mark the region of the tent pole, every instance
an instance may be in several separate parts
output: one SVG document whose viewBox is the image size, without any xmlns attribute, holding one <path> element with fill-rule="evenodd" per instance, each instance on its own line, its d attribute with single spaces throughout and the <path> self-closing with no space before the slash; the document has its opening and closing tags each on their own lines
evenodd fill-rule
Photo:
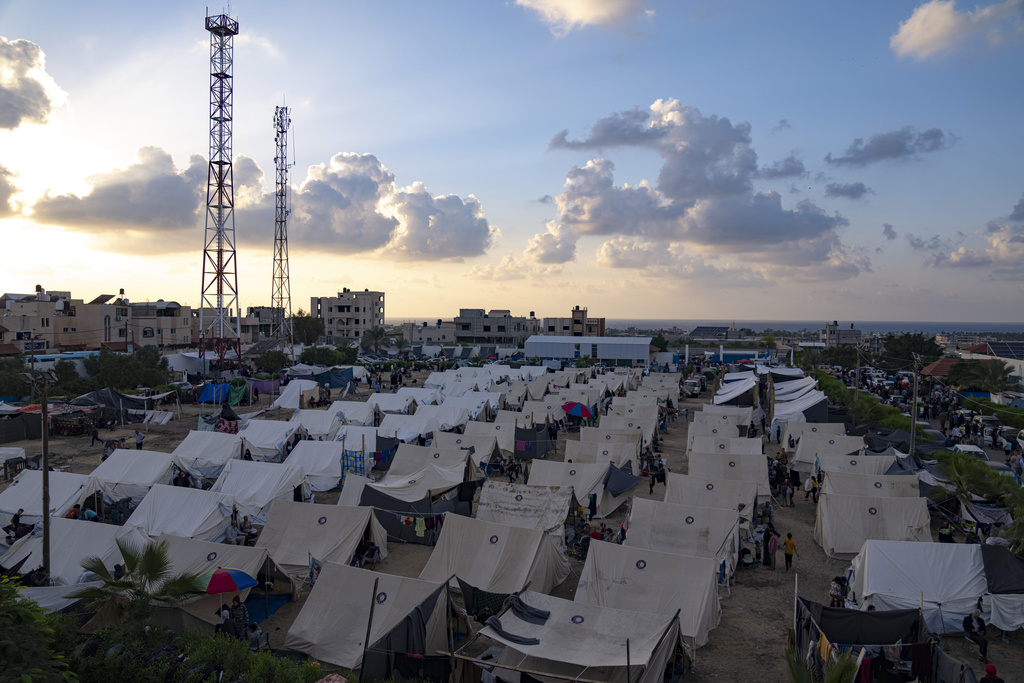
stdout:
<svg viewBox="0 0 1024 683">
<path fill-rule="evenodd" d="M 628 637 L 626 640 L 626 656 L 627 658 L 626 683 L 631 683 L 631 669 L 630 646 L 630 641 Z"/>
<path fill-rule="evenodd" d="M 366 673 L 365 669 L 366 659 L 366 655 L 370 646 L 369 639 L 371 635 L 371 631 L 373 615 L 376 602 L 376 598 L 379 581 L 379 577 L 374 579 L 374 585 L 371 597 L 371 601 L 364 644 L 362 661 L 360 669 L 360 680 L 366 680 Z"/>
<path fill-rule="evenodd" d="M 799 577 L 798 573 L 794 572 L 794 587 L 793 610 L 793 622 L 794 632 L 796 632 L 798 625 L 797 607 L 798 603 L 798 581 Z"/>
<path fill-rule="evenodd" d="M 455 646 L 451 610 L 452 609 L 450 579 L 445 582 L 446 600 L 446 617 L 448 628 L 449 651 L 451 670 L 451 680 L 454 680 L 455 674 L 455 665 L 456 661 L 454 655 Z"/>
<path fill-rule="evenodd" d="M 269 598 L 267 586 L 266 580 L 263 587 L 265 598 L 265 618 L 269 618 Z M 269 578 L 269 552 L 265 560 L 265 571 L 264 569 L 265 576 Z"/>
</svg>

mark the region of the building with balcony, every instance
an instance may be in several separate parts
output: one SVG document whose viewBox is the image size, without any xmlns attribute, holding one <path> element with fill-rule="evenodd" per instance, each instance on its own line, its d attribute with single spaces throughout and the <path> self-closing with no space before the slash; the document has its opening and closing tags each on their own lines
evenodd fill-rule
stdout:
<svg viewBox="0 0 1024 683">
<path fill-rule="evenodd" d="M 540 332 L 540 322 L 532 311 L 529 317 L 513 316 L 509 310 L 497 309 L 486 312 L 482 309 L 460 309 L 459 315 L 454 319 L 455 342 L 473 345 L 496 345 L 515 346 L 522 343 L 531 336 Z"/>
<path fill-rule="evenodd" d="M 425 322 L 421 323 L 407 322 L 401 325 L 402 336 L 412 344 L 444 345 L 449 346 L 455 343 L 456 335 L 455 321 L 446 321 L 438 320 L 433 324 Z"/>
<path fill-rule="evenodd" d="M 855 329 L 851 322 L 849 329 L 840 328 L 836 320 L 831 324 L 826 324 L 825 330 L 820 333 L 820 341 L 825 343 L 826 348 L 831 348 L 846 345 L 858 345 L 861 343 L 862 331 Z"/>
<path fill-rule="evenodd" d="M 311 297 L 310 315 L 322 319 L 324 323 L 324 339 L 327 344 L 335 344 L 344 339 L 360 340 L 371 327 L 384 325 L 385 313 L 385 293 L 381 291 L 373 291 L 366 289 L 360 292 L 345 288 L 334 297 Z"/>
<path fill-rule="evenodd" d="M 572 336 L 579 337 L 583 336 L 592 337 L 605 335 L 605 318 L 593 318 L 588 316 L 588 308 L 576 306 L 571 310 L 571 316 L 567 318 L 544 318 L 541 327 L 541 332 L 548 336 Z"/>
</svg>

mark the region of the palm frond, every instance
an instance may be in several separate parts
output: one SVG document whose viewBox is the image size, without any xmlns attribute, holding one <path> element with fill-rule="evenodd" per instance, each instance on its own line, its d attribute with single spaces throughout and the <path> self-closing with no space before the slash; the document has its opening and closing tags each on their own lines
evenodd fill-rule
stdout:
<svg viewBox="0 0 1024 683">
<path fill-rule="evenodd" d="M 854 680 L 854 676 L 858 669 L 856 658 L 852 657 L 847 652 L 843 652 L 834 655 L 824 664 L 823 683 L 849 683 Z"/>
<path fill-rule="evenodd" d="M 139 557 L 137 573 L 144 581 L 147 587 L 153 587 L 160 586 L 171 573 L 171 563 L 169 559 L 166 541 L 147 545 Z"/>
<path fill-rule="evenodd" d="M 124 562 L 125 572 L 134 573 L 138 564 L 138 558 L 143 550 L 135 543 L 125 538 L 120 538 L 115 541 Z"/>
<path fill-rule="evenodd" d="M 87 556 L 80 564 L 83 569 L 96 575 L 101 581 L 113 581 L 113 577 L 109 572 L 104 564 L 103 560 L 97 556 Z"/>
<path fill-rule="evenodd" d="M 810 669 L 801 655 L 795 650 L 790 648 L 786 648 L 785 655 L 787 665 L 790 675 L 790 680 L 794 683 L 813 683 L 813 677 Z"/>
<path fill-rule="evenodd" d="M 183 573 L 171 577 L 164 581 L 158 594 L 159 598 L 163 601 L 177 601 L 198 594 L 203 594 L 205 590 L 199 573 Z"/>
</svg>

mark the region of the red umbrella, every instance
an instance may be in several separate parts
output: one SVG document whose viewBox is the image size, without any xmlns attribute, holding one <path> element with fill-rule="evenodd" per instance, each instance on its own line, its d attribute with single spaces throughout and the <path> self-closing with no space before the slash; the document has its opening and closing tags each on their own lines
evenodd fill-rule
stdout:
<svg viewBox="0 0 1024 683">
<path fill-rule="evenodd" d="M 219 594 L 233 592 L 256 586 L 257 582 L 255 578 L 240 569 L 219 567 L 201 575 L 201 581 L 205 588 L 205 592 L 209 594 Z"/>
<path fill-rule="evenodd" d="M 578 402 L 567 402 L 561 406 L 566 413 L 566 414 L 585 418 L 589 418 L 593 417 L 593 414 L 587 406 Z"/>
</svg>

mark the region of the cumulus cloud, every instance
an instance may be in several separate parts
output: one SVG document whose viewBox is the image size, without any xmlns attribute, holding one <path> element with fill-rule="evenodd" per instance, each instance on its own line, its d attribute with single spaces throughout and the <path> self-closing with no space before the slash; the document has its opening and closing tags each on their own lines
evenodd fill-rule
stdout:
<svg viewBox="0 0 1024 683">
<path fill-rule="evenodd" d="M 793 154 L 791 154 L 783 160 L 774 162 L 769 166 L 760 168 L 758 172 L 759 176 L 766 179 L 774 179 L 792 177 L 801 177 L 806 175 L 806 169 L 802 161 Z"/>
<path fill-rule="evenodd" d="M 937 235 L 927 238 L 908 233 L 905 236 L 910 247 L 916 250 L 923 250 L 932 251 L 947 248 L 949 248 L 947 244 L 942 238 Z"/>
<path fill-rule="evenodd" d="M 559 264 L 575 260 L 576 254 L 576 236 L 567 228 L 553 221 L 549 221 L 546 226 L 546 232 L 537 234 L 535 237 L 531 238 L 525 251 L 525 256 L 544 264 Z"/>
<path fill-rule="evenodd" d="M 897 233 L 894 228 L 891 224 L 885 223 L 883 226 L 883 235 L 887 240 L 892 241 L 897 239 Z"/>
<path fill-rule="evenodd" d="M 790 129 L 792 128 L 791 124 L 789 123 L 787 119 L 780 119 L 775 127 L 773 127 L 772 132 L 779 132 L 783 130 Z"/>
<path fill-rule="evenodd" d="M 1020 222 L 1024 222 L 1024 197 L 1022 197 L 1013 208 L 1009 218 L 1010 221 Z"/>
<path fill-rule="evenodd" d="M 961 48 L 983 46 L 989 48 L 997 47 L 1024 33 L 1024 22 L 1022 18 L 1024 0 L 1006 0 L 984 7 L 976 6 L 974 10 L 957 11 L 955 0 L 932 0 L 918 6 L 907 20 L 900 23 L 899 29 L 890 39 L 890 48 L 899 56 L 923 60 Z"/>
<path fill-rule="evenodd" d="M 688 280 L 693 279 L 705 280 L 719 278 L 728 278 L 731 286 L 766 286 L 774 283 L 767 280 L 760 269 L 729 264 L 718 266 L 708 263 L 702 255 L 687 253 L 683 245 L 676 243 L 666 244 L 621 237 L 617 237 L 603 243 L 596 252 L 594 265 L 605 268 L 641 270 L 651 277 Z"/>
<path fill-rule="evenodd" d="M 12 200 L 13 195 L 17 192 L 17 188 L 12 181 L 14 174 L 5 167 L 0 166 L 0 218 L 10 217 L 16 213 Z"/>
<path fill-rule="evenodd" d="M 856 200 L 873 191 L 862 182 L 857 182 L 853 183 L 830 183 L 825 186 L 825 196 L 832 198 L 847 198 Z"/>
<path fill-rule="evenodd" d="M 1008 219 L 990 221 L 981 235 L 981 244 L 975 247 L 963 246 L 954 249 L 942 244 L 943 252 L 934 254 L 926 260 L 926 265 L 942 267 L 985 268 L 989 280 L 1024 281 L 1024 197 L 1016 204 Z"/>
<path fill-rule="evenodd" d="M 513 281 L 542 283 L 545 279 L 562 272 L 562 267 L 558 265 L 542 265 L 534 263 L 520 255 L 509 253 L 501 258 L 499 262 L 479 265 L 475 266 L 470 270 L 469 277 L 476 279 L 496 281 Z"/>
<path fill-rule="evenodd" d="M 908 125 L 901 129 L 873 135 L 865 144 L 864 138 L 856 138 L 842 156 L 834 157 L 831 152 L 824 157 L 827 163 L 839 166 L 851 166 L 862 167 L 875 162 L 890 160 L 911 160 L 918 159 L 920 154 L 936 152 L 952 146 L 956 140 L 955 136 L 947 135 L 937 128 L 933 128 L 920 132 Z"/>
<path fill-rule="evenodd" d="M 388 202 L 390 210 L 398 218 L 399 223 L 392 239 L 386 246 L 386 251 L 391 255 L 410 260 L 432 259 L 460 259 L 485 253 L 499 234 L 497 228 L 489 225 L 479 201 L 473 196 L 463 199 L 456 195 L 432 196 L 421 183 L 416 183 L 412 186 L 395 192 Z"/>
<path fill-rule="evenodd" d="M 38 45 L 26 40 L 9 41 L 0 35 L 0 128 L 10 130 L 17 128 L 23 123 L 45 123 L 54 105 L 43 81 L 49 80 L 45 73 L 43 51 Z"/>
<path fill-rule="evenodd" d="M 642 0 L 515 0 L 517 5 L 537 13 L 541 19 L 555 35 L 564 36 L 574 29 L 594 25 L 618 25 L 643 14 L 647 14 L 644 9 Z"/>
</svg>

